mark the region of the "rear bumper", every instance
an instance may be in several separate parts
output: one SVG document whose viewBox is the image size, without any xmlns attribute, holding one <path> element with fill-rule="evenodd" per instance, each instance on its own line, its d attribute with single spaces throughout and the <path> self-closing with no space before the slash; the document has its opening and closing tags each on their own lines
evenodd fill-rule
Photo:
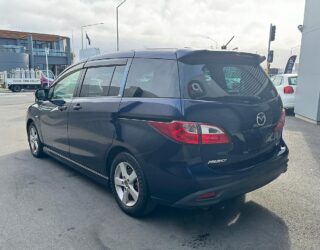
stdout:
<svg viewBox="0 0 320 250">
<path fill-rule="evenodd" d="M 292 109 L 294 108 L 294 104 L 295 98 L 294 94 L 290 94 L 292 95 L 284 95 L 280 98 L 282 98 L 283 106 L 286 109 Z"/>
<path fill-rule="evenodd" d="M 228 175 L 211 178 L 211 187 L 207 188 L 201 189 L 182 198 L 175 202 L 172 206 L 177 207 L 200 207 L 213 205 L 223 200 L 231 198 L 257 189 L 271 182 L 287 170 L 288 152 L 286 145 L 284 145 L 279 152 L 279 153 L 267 161 L 258 164 L 250 167 L 243 171 Z M 198 199 L 199 195 L 203 194 L 213 192 L 217 195 L 209 199 Z M 208 179 L 206 179 L 203 186 L 208 186 Z M 198 187 L 202 185 L 202 181 L 198 179 Z"/>
</svg>

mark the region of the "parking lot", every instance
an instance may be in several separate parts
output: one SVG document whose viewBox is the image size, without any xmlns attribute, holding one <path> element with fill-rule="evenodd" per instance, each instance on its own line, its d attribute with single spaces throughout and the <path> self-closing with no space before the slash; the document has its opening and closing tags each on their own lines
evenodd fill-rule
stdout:
<svg viewBox="0 0 320 250">
<path fill-rule="evenodd" d="M 137 219 L 129 217 L 120 210 L 113 198 L 110 190 L 50 158 L 36 159 L 31 156 L 27 143 L 25 127 L 25 116 L 27 107 L 32 103 L 34 98 L 32 92 L 11 93 L 0 91 L 0 242 L 0 249 L 206 249 L 319 249 L 320 245 L 320 127 L 297 119 L 292 116 L 287 117 L 284 136 L 290 150 L 290 159 L 288 171 L 272 183 L 247 195 L 245 201 L 240 201 L 211 210 L 183 210 L 164 207 L 160 207 L 147 218 Z"/>
</svg>

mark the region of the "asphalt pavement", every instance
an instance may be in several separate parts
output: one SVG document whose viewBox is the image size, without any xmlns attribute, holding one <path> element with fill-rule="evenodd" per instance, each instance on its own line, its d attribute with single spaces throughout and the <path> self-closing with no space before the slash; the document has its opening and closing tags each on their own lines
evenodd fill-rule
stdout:
<svg viewBox="0 0 320 250">
<path fill-rule="evenodd" d="M 26 109 L 34 100 L 33 93 L 29 92 L 14 93 L 0 92 L 0 249 L 139 249 L 143 250 L 152 249 L 320 249 L 320 126 L 313 125 L 297 119 L 292 116 L 287 117 L 284 136 L 290 150 L 290 161 L 288 171 L 269 185 L 248 194 L 245 199 L 227 203 L 213 210 L 188 210 L 160 207 L 147 218 L 137 219 L 125 215 L 118 207 L 112 196 L 111 191 L 62 164 L 50 158 L 38 159 L 32 157 L 28 148 L 25 126 Z"/>
</svg>

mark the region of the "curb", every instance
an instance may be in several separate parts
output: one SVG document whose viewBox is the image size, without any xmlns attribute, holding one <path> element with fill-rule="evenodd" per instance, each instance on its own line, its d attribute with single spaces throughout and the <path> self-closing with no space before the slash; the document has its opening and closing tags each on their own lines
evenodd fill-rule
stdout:
<svg viewBox="0 0 320 250">
<path fill-rule="evenodd" d="M 7 89 L 1 88 L 0 89 L 0 93 L 11 93 L 11 91 Z"/>
</svg>

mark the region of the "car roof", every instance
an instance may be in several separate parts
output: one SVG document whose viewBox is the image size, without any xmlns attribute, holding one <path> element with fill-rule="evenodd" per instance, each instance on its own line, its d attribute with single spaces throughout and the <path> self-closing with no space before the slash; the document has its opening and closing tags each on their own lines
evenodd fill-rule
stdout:
<svg viewBox="0 0 320 250">
<path fill-rule="evenodd" d="M 173 60 L 180 59 L 187 56 L 199 53 L 210 53 L 218 55 L 223 55 L 221 54 L 230 55 L 240 55 L 245 56 L 254 57 L 262 62 L 266 58 L 259 55 L 251 53 L 234 51 L 222 50 L 197 49 L 193 48 L 185 48 L 181 49 L 173 48 L 154 48 L 152 49 L 138 50 L 134 50 L 123 52 L 116 52 L 93 56 L 79 61 L 71 65 L 61 72 L 60 75 L 72 68 L 78 68 L 75 66 L 80 66 L 90 61 L 94 61 L 108 59 L 131 58 L 139 58 L 162 59 L 169 59 Z"/>
<path fill-rule="evenodd" d="M 170 59 L 180 59 L 188 55 L 205 52 L 217 54 L 223 54 L 244 55 L 257 57 L 261 57 L 256 54 L 243 52 L 223 50 L 213 50 L 203 49 L 185 48 L 181 49 L 171 48 L 160 48 L 158 49 L 135 50 L 124 52 L 118 52 L 100 55 L 91 57 L 86 60 L 89 61 L 100 60 L 104 59 L 125 58 L 137 58 Z"/>
</svg>

